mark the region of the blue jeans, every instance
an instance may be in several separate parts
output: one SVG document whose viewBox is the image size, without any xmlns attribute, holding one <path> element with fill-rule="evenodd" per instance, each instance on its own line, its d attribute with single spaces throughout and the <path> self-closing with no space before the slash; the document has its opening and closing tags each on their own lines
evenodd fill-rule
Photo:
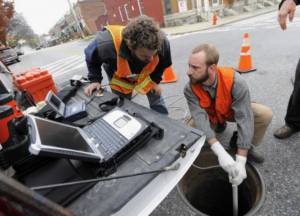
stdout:
<svg viewBox="0 0 300 216">
<path fill-rule="evenodd" d="M 166 116 L 168 116 L 168 110 L 164 100 L 162 94 L 160 96 L 156 96 L 152 93 L 149 91 L 147 94 L 147 96 L 149 103 L 151 109 L 160 113 Z M 132 96 L 132 93 L 126 94 L 120 92 L 113 89 L 111 89 L 113 93 L 117 95 L 125 98 L 129 100 L 131 100 Z M 107 74 L 109 81 L 112 79 L 112 75 L 109 73 L 107 73 Z"/>
</svg>

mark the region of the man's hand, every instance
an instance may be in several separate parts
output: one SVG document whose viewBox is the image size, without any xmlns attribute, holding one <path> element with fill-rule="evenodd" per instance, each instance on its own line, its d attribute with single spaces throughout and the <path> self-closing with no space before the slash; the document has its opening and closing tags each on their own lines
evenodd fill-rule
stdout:
<svg viewBox="0 0 300 216">
<path fill-rule="evenodd" d="M 289 16 L 289 21 L 292 22 L 294 17 L 294 14 L 296 9 L 296 5 L 294 1 L 292 0 L 284 0 L 278 13 L 278 21 L 282 30 L 285 30 L 286 28 L 286 20 L 288 14 Z"/>
<path fill-rule="evenodd" d="M 229 176 L 230 183 L 237 185 L 241 184 L 243 180 L 247 177 L 245 166 L 247 159 L 248 158 L 238 155 L 236 155 L 236 165 L 239 171 L 239 172 L 238 176 L 234 178 L 231 176 Z"/>
<path fill-rule="evenodd" d="M 94 89 L 100 90 L 101 86 L 101 84 L 96 82 L 97 83 L 92 83 L 86 88 L 85 89 L 85 93 L 87 96 L 91 96 Z"/>
<path fill-rule="evenodd" d="M 158 84 L 156 85 L 150 90 L 152 93 L 153 94 L 156 96 L 157 96 L 161 95 L 162 89 L 160 85 L 161 84 Z"/>
<path fill-rule="evenodd" d="M 236 178 L 239 174 L 239 170 L 236 165 L 236 163 L 233 159 L 225 150 L 221 144 L 217 141 L 211 147 L 212 151 L 218 156 L 219 165 L 233 178 Z"/>
</svg>

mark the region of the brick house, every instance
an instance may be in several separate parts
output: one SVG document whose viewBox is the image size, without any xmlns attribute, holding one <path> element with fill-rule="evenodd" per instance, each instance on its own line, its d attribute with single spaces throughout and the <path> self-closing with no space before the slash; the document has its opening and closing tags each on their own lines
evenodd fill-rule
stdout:
<svg viewBox="0 0 300 216">
<path fill-rule="evenodd" d="M 180 25 L 190 24 L 198 22 L 207 21 L 211 21 L 214 13 L 220 17 L 229 16 L 245 12 L 247 12 L 273 5 L 278 4 L 281 0 L 161 0 L 163 8 L 164 19 L 166 27 Z"/>
<path fill-rule="evenodd" d="M 105 6 L 103 2 L 103 0 L 86 0 L 84 1 L 77 1 L 73 6 L 76 15 L 80 26 L 85 35 L 97 33 L 98 29 L 96 25 L 96 20 L 105 13 Z"/>
<path fill-rule="evenodd" d="M 105 4 L 107 11 L 107 20 L 109 25 L 126 25 L 130 20 L 132 18 L 142 15 L 146 15 L 150 17 L 151 17 L 162 26 L 164 26 L 164 16 L 162 8 L 162 0 L 119 0 L 115 1 L 109 0 L 103 0 Z"/>
</svg>

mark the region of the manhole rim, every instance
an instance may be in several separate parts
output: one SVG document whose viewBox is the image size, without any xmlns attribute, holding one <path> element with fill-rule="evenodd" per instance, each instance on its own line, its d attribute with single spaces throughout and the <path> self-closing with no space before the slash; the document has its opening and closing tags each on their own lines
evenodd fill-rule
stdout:
<svg viewBox="0 0 300 216">
<path fill-rule="evenodd" d="M 247 165 L 249 166 L 257 173 L 259 181 L 261 182 L 261 198 L 259 202 L 257 203 L 256 207 L 246 214 L 243 216 L 253 216 L 262 206 L 265 200 L 266 191 L 265 190 L 265 183 L 263 178 L 261 174 L 257 168 L 256 168 L 252 162 L 248 161 L 247 160 Z M 187 199 L 183 194 L 179 186 L 179 182 L 176 186 L 178 192 L 183 201 L 194 211 L 201 216 L 210 216 L 206 214 L 202 212 L 201 212 L 193 206 L 190 203 Z M 227 151 L 231 151 L 231 149 L 226 149 Z"/>
</svg>

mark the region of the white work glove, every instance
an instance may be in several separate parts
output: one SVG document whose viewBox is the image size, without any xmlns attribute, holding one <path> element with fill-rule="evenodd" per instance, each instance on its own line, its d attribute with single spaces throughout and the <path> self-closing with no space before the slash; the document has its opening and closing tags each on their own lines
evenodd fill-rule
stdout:
<svg viewBox="0 0 300 216">
<path fill-rule="evenodd" d="M 239 171 L 239 172 L 238 176 L 234 178 L 230 176 L 229 177 L 230 183 L 235 184 L 233 185 L 238 185 L 242 183 L 242 182 L 247 176 L 245 166 L 247 159 L 248 158 L 238 155 L 236 155 L 236 165 Z"/>
<path fill-rule="evenodd" d="M 239 172 L 238 168 L 236 167 L 236 163 L 231 156 L 227 153 L 223 147 L 219 142 L 215 142 L 211 147 L 212 150 L 218 158 L 219 164 L 229 175 L 230 176 L 234 178 L 238 176 Z"/>
</svg>

